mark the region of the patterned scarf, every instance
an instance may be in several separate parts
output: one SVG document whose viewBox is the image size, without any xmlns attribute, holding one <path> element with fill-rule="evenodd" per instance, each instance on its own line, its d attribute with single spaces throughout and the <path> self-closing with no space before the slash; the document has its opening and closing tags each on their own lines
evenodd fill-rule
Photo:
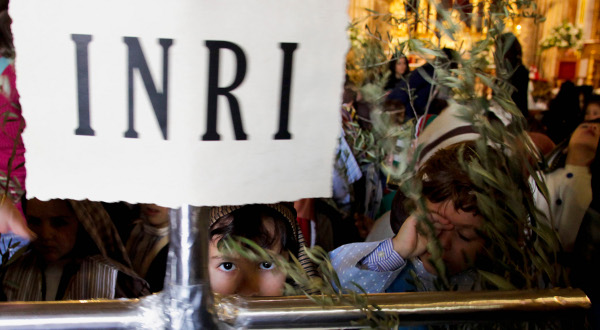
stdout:
<svg viewBox="0 0 600 330">
<path fill-rule="evenodd" d="M 169 226 L 158 228 L 147 224 L 141 219 L 139 219 L 134 222 L 134 227 L 128 240 L 127 243 L 126 249 L 133 264 L 133 269 L 142 277 L 146 277 L 146 274 L 151 264 L 160 251 L 169 243 Z"/>
<path fill-rule="evenodd" d="M 124 245 L 113 222 L 101 203 L 87 200 L 78 201 L 72 200 L 68 200 L 75 212 L 76 216 L 99 250 L 101 255 L 111 259 L 120 263 L 127 268 L 131 268 L 131 263 Z"/>
<path fill-rule="evenodd" d="M 60 300 L 103 299 L 114 299 L 115 295 L 119 270 L 104 257 L 97 255 L 68 263 L 64 268 L 63 273 L 71 273 L 68 283 Z M 44 300 L 45 282 L 44 275 L 39 258 L 33 250 L 29 250 L 9 266 L 3 282 L 3 290 L 7 301 L 35 301 L 54 300 L 54 297 L 46 297 Z"/>
</svg>

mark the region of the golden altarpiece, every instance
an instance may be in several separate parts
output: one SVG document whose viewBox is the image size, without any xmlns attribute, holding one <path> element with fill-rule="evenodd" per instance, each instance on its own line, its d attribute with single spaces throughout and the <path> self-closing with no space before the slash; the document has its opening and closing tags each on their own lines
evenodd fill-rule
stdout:
<svg viewBox="0 0 600 330">
<path fill-rule="evenodd" d="M 595 89 L 600 88 L 600 0 L 537 0 L 538 13 L 546 18 L 544 22 L 535 24 L 533 20 L 518 18 L 507 22 L 507 30 L 513 32 L 519 39 L 523 47 L 523 62 L 529 67 L 538 71 L 541 79 L 545 79 L 555 86 L 565 79 L 559 76 L 559 67 L 561 63 L 566 61 L 574 63 L 574 69 L 571 78 L 576 84 L 592 85 Z M 400 16 L 412 8 L 418 8 L 419 13 L 426 15 L 431 19 L 435 19 L 436 15 L 434 1 L 446 8 L 453 8 L 460 7 L 463 13 L 467 13 L 461 20 L 465 23 L 470 36 L 461 42 L 471 42 L 478 39 L 485 30 L 484 21 L 488 12 L 490 0 L 350 0 L 349 13 L 351 19 L 356 19 L 364 17 L 370 14 L 365 8 L 381 13 L 391 13 Z M 568 21 L 583 30 L 581 49 L 563 49 L 554 47 L 544 51 L 540 50 L 540 42 L 551 32 L 552 28 Z M 388 33 L 395 38 L 406 39 L 408 35 L 406 24 L 395 27 L 381 22 L 370 20 L 383 36 Z M 417 25 L 412 32 L 421 38 L 435 39 L 434 33 L 426 30 L 425 25 Z M 451 41 L 445 40 L 443 46 L 454 47 Z"/>
</svg>

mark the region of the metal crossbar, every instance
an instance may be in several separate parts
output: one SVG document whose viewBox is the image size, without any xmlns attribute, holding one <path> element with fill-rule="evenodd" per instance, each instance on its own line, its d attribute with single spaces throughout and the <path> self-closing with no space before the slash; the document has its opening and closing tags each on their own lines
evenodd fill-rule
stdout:
<svg viewBox="0 0 600 330">
<path fill-rule="evenodd" d="M 306 297 L 245 298 L 215 295 L 214 303 L 209 284 L 206 265 L 208 244 L 208 209 L 187 206 L 171 211 L 171 230 L 167 273 L 164 292 L 139 299 L 39 302 L 13 302 L 0 304 L 0 329 L 81 329 L 102 328 L 125 329 L 212 329 L 223 327 L 256 329 L 277 328 L 325 328 L 356 327 L 358 322 L 366 318 L 364 311 L 350 305 L 319 306 Z M 545 320 L 557 318 L 579 318 L 591 306 L 590 299 L 579 289 L 552 289 L 533 291 L 455 292 L 402 293 L 369 295 L 369 302 L 380 307 L 382 311 L 397 314 L 401 325 L 407 325 L 482 321 L 487 322 L 514 320 Z"/>
</svg>

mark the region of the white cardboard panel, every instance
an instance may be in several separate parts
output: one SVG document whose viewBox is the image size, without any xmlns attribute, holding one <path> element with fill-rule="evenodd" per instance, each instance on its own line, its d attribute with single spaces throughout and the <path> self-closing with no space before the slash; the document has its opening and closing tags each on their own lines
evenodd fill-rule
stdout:
<svg viewBox="0 0 600 330">
<path fill-rule="evenodd" d="M 143 0 L 11 0 L 10 11 L 16 51 L 17 85 L 27 126 L 24 135 L 27 170 L 27 196 L 43 199 L 64 198 L 155 203 L 167 206 L 241 204 L 326 196 L 331 195 L 331 177 L 335 146 L 340 128 L 339 112 L 344 74 L 344 63 L 348 45 L 345 29 L 348 21 L 346 0 L 179 0 L 173 1 Z M 248 140 L 236 140 L 227 96 L 218 96 L 217 129 L 220 141 L 202 141 L 207 128 L 207 109 L 209 82 L 209 49 L 206 41 L 226 41 L 237 45 L 243 52 L 247 64 L 243 81 L 231 94 L 239 102 L 242 124 Z M 164 139 L 139 70 L 133 69 L 134 126 L 139 138 L 124 138 L 128 123 L 128 48 L 123 37 L 137 37 L 156 89 L 163 93 L 163 50 L 158 39 L 173 39 L 168 51 L 167 139 Z M 78 80 L 76 45 L 72 34 L 92 36 L 87 46 L 90 126 L 95 131 L 93 136 L 75 135 L 79 123 Z M 278 131 L 284 57 L 280 43 L 297 43 L 297 49 L 293 51 L 288 130 L 293 136 L 287 140 L 274 140 L 274 134 Z M 238 63 L 231 49 L 220 49 L 219 87 L 228 87 L 233 81 Z"/>
</svg>

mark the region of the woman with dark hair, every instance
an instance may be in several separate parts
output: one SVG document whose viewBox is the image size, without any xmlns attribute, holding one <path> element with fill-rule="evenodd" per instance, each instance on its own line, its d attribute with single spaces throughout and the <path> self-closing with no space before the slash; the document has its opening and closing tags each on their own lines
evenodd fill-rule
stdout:
<svg viewBox="0 0 600 330">
<path fill-rule="evenodd" d="M 271 260 L 250 260 L 220 248 L 220 244 L 225 239 L 239 237 L 249 239 L 262 248 L 289 261 L 292 255 L 296 257 L 306 272 L 308 276 L 317 276 L 313 266 L 305 252 L 305 245 L 303 236 L 297 225 L 296 212 L 292 203 L 279 203 L 275 204 L 256 204 L 240 206 L 211 207 L 210 216 L 209 272 L 212 291 L 221 294 L 237 294 L 245 296 L 278 296 L 283 294 L 287 275 Z"/>
<path fill-rule="evenodd" d="M 451 91 L 447 88 L 443 86 L 437 86 L 432 90 L 433 86 L 431 81 L 435 76 L 435 71 L 442 68 L 448 70 L 456 68 L 458 65 L 457 59 L 461 56 L 454 50 L 447 48 L 443 48 L 441 54 L 432 61 L 425 64 L 415 70 L 408 79 L 401 80 L 387 96 L 387 100 L 399 100 L 404 104 L 405 110 L 405 121 L 415 117 L 418 118 L 427 112 L 429 114 L 438 114 L 448 103 L 440 101 L 440 99 L 445 101 L 451 97 Z"/>
<path fill-rule="evenodd" d="M 42 201 L 33 199 L 26 202 L 24 206 L 29 227 L 38 237 L 35 241 L 12 258 L 7 264 L 1 281 L 3 298 L 8 301 L 37 301 L 127 298 L 134 298 L 149 294 L 148 284 L 130 269 L 131 264 L 124 247 L 110 218 L 100 203 L 87 201 L 59 200 Z"/>
<path fill-rule="evenodd" d="M 406 80 L 410 73 L 410 69 L 407 57 L 401 53 L 397 58 L 393 58 L 389 63 L 389 69 L 391 73 L 386 84 L 384 89 L 387 91 L 394 89 L 402 80 Z"/>
</svg>

